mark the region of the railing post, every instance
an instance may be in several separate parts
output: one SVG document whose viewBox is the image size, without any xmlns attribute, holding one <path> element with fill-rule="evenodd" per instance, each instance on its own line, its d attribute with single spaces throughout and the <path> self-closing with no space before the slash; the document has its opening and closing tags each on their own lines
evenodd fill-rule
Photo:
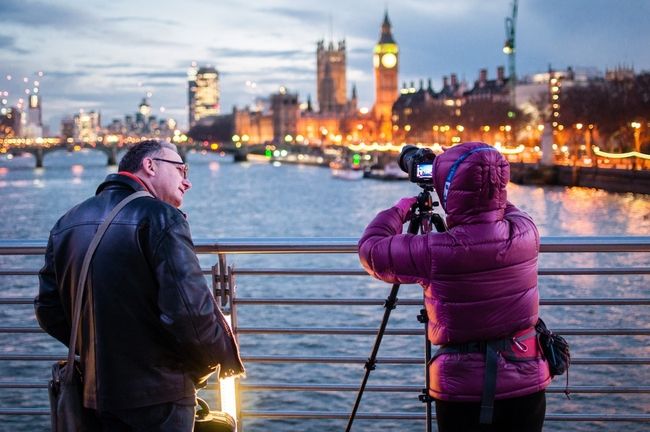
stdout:
<svg viewBox="0 0 650 432">
<path fill-rule="evenodd" d="M 229 269 L 227 265 L 225 254 L 220 253 L 218 256 L 218 262 L 212 268 L 212 277 L 213 291 L 215 296 L 220 302 L 221 308 L 231 307 L 230 296 L 231 295 L 229 277 Z"/>
<path fill-rule="evenodd" d="M 238 329 L 237 304 L 236 300 L 237 288 L 235 280 L 235 274 L 234 265 L 228 267 L 228 283 L 230 294 L 230 309 L 231 329 L 238 344 L 239 344 Z M 237 432 L 244 432 L 244 427 L 242 419 L 242 407 L 240 395 L 240 380 L 235 378 L 235 397 L 237 413 L 236 419 L 237 421 Z"/>
<path fill-rule="evenodd" d="M 220 299 L 221 309 L 226 320 L 237 342 L 236 321 L 235 306 L 233 301 L 235 290 L 234 276 L 232 267 L 227 265 L 225 254 L 221 253 L 218 256 L 218 262 L 213 266 L 211 271 L 212 277 L 213 291 L 216 298 Z M 241 421 L 241 407 L 239 395 L 239 379 L 230 377 L 219 381 L 219 386 L 221 405 L 221 410 L 233 416 L 238 426 L 237 431 L 243 432 L 243 424 Z"/>
</svg>

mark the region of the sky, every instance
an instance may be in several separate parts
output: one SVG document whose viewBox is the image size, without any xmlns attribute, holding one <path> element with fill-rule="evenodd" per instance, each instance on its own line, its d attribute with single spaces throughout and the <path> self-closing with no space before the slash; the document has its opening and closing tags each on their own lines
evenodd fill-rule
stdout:
<svg viewBox="0 0 650 432">
<path fill-rule="evenodd" d="M 372 50 L 379 38 L 384 12 L 387 8 L 394 37 L 400 48 L 399 84 L 431 80 L 435 91 L 440 89 L 443 76 L 453 73 L 473 84 L 482 68 L 488 69 L 488 78 L 495 78 L 497 66 L 508 64 L 502 49 L 505 39 L 505 18 L 512 14 L 512 0 L 278 0 L 83 0 L 0 0 L 0 92 L 11 107 L 37 79 L 42 100 L 43 120 L 54 133 L 59 130 L 61 118 L 83 111 L 101 111 L 103 124 L 136 112 L 141 99 L 148 95 L 155 116 L 177 120 L 182 129 L 187 127 L 187 72 L 192 62 L 216 67 L 220 73 L 222 114 L 231 112 L 233 105 L 242 108 L 284 86 L 291 92 L 297 92 L 301 101 L 316 100 L 316 41 L 346 40 L 348 94 L 355 83 L 361 107 L 371 107 L 374 99 L 372 61 Z M 601 72 L 621 66 L 633 67 L 636 72 L 650 71 L 650 0 L 519 0 L 516 24 L 516 67 L 518 76 L 547 71 L 550 64 L 554 69 L 595 68 Z"/>
</svg>

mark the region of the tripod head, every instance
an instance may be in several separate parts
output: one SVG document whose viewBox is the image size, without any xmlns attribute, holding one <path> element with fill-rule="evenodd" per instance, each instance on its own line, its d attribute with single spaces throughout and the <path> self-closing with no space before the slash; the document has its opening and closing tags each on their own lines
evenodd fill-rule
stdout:
<svg viewBox="0 0 650 432">
<path fill-rule="evenodd" d="M 431 193 L 435 192 L 433 186 L 429 184 L 426 185 L 418 184 L 423 189 L 418 196 L 416 202 L 411 209 L 412 216 L 409 223 L 408 232 L 414 234 L 420 232 L 424 234 L 431 232 L 433 225 L 438 233 L 446 231 L 446 225 L 441 214 L 434 210 L 440 206 L 439 200 L 434 201 Z"/>
</svg>

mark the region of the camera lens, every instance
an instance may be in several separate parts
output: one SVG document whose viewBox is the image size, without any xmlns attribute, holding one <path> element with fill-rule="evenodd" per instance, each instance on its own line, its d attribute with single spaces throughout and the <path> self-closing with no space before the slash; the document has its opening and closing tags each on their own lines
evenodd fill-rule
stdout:
<svg viewBox="0 0 650 432">
<path fill-rule="evenodd" d="M 403 147 L 398 160 L 398 164 L 401 170 L 405 172 L 410 174 L 410 168 L 412 164 L 413 157 L 415 156 L 419 149 L 417 146 L 411 145 L 407 145 Z"/>
</svg>

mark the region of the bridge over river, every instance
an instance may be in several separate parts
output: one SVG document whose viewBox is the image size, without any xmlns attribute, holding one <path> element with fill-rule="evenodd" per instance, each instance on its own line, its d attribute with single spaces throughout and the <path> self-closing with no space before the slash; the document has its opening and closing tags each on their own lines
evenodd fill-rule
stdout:
<svg viewBox="0 0 650 432">
<path fill-rule="evenodd" d="M 125 140 L 99 137 L 96 141 L 88 142 L 81 142 L 63 138 L 55 137 L 53 138 L 0 138 L 0 154 L 10 154 L 16 156 L 26 153 L 32 154 L 35 158 L 37 168 L 43 167 L 45 157 L 48 153 L 61 150 L 76 151 L 86 148 L 98 150 L 106 154 L 108 165 L 116 165 L 118 152 L 126 149 L 131 144 L 141 140 L 129 138 Z M 234 154 L 235 161 L 245 161 L 249 153 L 264 154 L 265 144 L 246 144 L 227 142 L 229 143 L 211 143 L 203 141 L 195 142 L 174 143 L 177 147 L 179 153 L 184 161 L 188 150 L 201 150 Z"/>
</svg>

